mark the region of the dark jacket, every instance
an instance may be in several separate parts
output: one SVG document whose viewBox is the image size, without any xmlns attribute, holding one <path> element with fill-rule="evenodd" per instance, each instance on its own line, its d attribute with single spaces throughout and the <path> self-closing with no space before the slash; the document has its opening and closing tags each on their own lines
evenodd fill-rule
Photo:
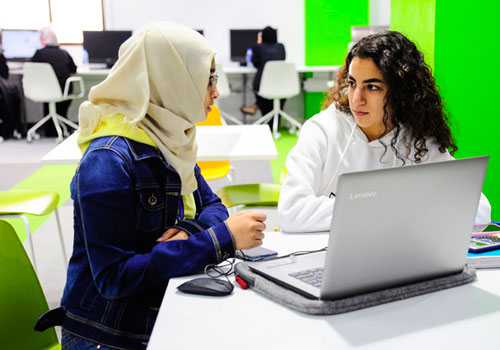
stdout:
<svg viewBox="0 0 500 350">
<path fill-rule="evenodd" d="M 253 81 L 253 90 L 258 93 L 262 74 L 265 64 L 269 61 L 276 60 L 286 60 L 286 55 L 284 46 L 280 43 L 268 43 L 264 42 L 256 46 L 252 50 L 252 62 L 257 70 L 256 74 Z"/>
<path fill-rule="evenodd" d="M 197 209 L 195 219 L 185 220 L 179 217 L 179 207 L 182 203 L 180 178 L 177 172 L 169 165 L 155 148 L 123 137 L 109 136 L 93 140 L 80 162 L 71 184 L 71 193 L 74 204 L 74 246 L 67 273 L 67 280 L 61 304 L 65 308 L 63 326 L 67 331 L 103 344 L 126 349 L 145 349 L 165 291 L 170 278 L 202 270 L 205 265 L 219 262 L 234 255 L 235 249 L 233 238 L 225 222 L 228 216 L 227 210 L 202 177 L 198 165 L 195 170 L 198 187 L 194 194 Z M 157 239 L 170 227 L 179 227 L 192 235 L 186 240 L 156 243 Z"/>
<path fill-rule="evenodd" d="M 9 73 L 9 69 L 6 60 L 5 56 L 3 54 L 0 48 L 0 77 L 5 78 L 3 79 L 8 79 Z"/>
<path fill-rule="evenodd" d="M 37 50 L 31 60 L 32 62 L 36 62 L 49 63 L 54 70 L 56 75 L 62 91 L 64 91 L 64 86 L 67 78 L 71 76 L 71 74 L 75 73 L 77 68 L 72 58 L 67 51 L 61 49 L 57 46 L 47 46 L 43 48 L 38 50 Z"/>
</svg>

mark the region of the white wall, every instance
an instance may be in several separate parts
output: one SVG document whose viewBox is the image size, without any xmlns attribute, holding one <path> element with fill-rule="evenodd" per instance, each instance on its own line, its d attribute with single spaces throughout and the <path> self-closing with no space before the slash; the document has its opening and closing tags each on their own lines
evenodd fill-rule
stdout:
<svg viewBox="0 0 500 350">
<path fill-rule="evenodd" d="M 372 26 L 390 26 L 390 16 L 391 0 L 370 0 L 369 5 L 369 24 Z"/>
<path fill-rule="evenodd" d="M 104 6 L 105 29 L 111 30 L 130 29 L 134 30 L 151 21 L 165 20 L 177 22 L 196 29 L 203 29 L 205 37 L 210 41 L 218 52 L 216 60 L 223 64 L 229 64 L 229 29 L 259 29 L 269 25 L 278 29 L 278 40 L 284 44 L 287 52 L 287 60 L 294 62 L 298 65 L 304 64 L 304 0 L 255 0 L 251 1 L 237 0 L 174 0 L 103 0 Z"/>
</svg>

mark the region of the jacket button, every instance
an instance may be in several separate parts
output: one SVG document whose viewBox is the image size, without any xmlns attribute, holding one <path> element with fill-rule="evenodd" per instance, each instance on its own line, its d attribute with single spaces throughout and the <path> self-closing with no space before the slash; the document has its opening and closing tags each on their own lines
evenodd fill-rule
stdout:
<svg viewBox="0 0 500 350">
<path fill-rule="evenodd" d="M 149 197 L 148 202 L 150 206 L 155 206 L 157 203 L 157 199 L 154 194 L 154 193 Z"/>
</svg>

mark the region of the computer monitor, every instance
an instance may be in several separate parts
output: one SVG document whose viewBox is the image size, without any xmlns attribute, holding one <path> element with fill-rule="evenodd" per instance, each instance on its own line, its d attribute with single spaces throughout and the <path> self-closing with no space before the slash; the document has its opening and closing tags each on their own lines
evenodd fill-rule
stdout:
<svg viewBox="0 0 500 350">
<path fill-rule="evenodd" d="M 32 58 L 36 51 L 36 50 L 41 48 L 40 36 L 37 30 L 24 30 L 2 29 L 2 47 L 4 51 L 3 54 L 8 61 L 12 61 L 23 62 L 28 61 Z"/>
<path fill-rule="evenodd" d="M 112 67 L 117 60 L 119 48 L 123 42 L 127 40 L 132 35 L 132 31 L 107 31 L 83 31 L 83 48 L 87 51 L 89 59 L 89 63 L 104 63 L 108 68 Z"/>
<path fill-rule="evenodd" d="M 242 65 L 245 65 L 245 61 L 246 53 L 247 49 L 254 47 L 257 43 L 257 36 L 261 29 L 230 29 L 230 57 L 232 61 L 238 62 Z"/>
<path fill-rule="evenodd" d="M 202 35 L 204 35 L 204 30 L 202 29 L 195 29 L 196 31 Z"/>
</svg>

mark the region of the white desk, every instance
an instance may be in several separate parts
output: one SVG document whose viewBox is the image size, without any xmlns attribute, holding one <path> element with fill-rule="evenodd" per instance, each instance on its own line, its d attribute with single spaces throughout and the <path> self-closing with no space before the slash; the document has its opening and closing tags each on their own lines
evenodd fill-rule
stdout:
<svg viewBox="0 0 500 350">
<path fill-rule="evenodd" d="M 176 286 L 193 277 L 172 279 L 165 294 L 147 350 L 180 349 L 216 349 L 233 347 L 238 350 L 251 349 L 384 349 L 461 349 L 500 349 L 500 340 L 497 334 L 500 326 L 500 269 L 490 270 L 478 270 L 478 280 L 471 284 L 353 312 L 331 316 L 312 316 L 293 311 L 270 300 L 250 290 L 242 290 L 237 284 L 232 295 L 218 298 L 183 294 L 176 290 Z M 265 247 L 277 250 L 280 254 L 305 249 L 319 249 L 327 245 L 327 234 L 302 235 L 268 232 L 264 241 Z"/>
<path fill-rule="evenodd" d="M 296 66 L 297 72 L 302 73 L 308 72 L 317 73 L 323 73 L 328 72 L 326 73 L 334 72 L 338 71 L 342 66 L 311 66 L 299 65 L 301 66 Z M 226 74 L 253 74 L 257 72 L 256 68 L 252 66 L 253 67 L 241 66 L 224 66 L 223 69 Z"/>
<path fill-rule="evenodd" d="M 197 127 L 198 154 L 196 158 L 200 161 L 221 160 L 263 160 L 276 159 L 278 155 L 277 150 L 268 125 L 232 125 L 230 126 L 209 126 Z M 77 145 L 77 133 L 74 133 L 44 156 L 41 160 L 43 164 L 73 164 L 78 162 L 82 156 L 80 150 Z"/>
</svg>

